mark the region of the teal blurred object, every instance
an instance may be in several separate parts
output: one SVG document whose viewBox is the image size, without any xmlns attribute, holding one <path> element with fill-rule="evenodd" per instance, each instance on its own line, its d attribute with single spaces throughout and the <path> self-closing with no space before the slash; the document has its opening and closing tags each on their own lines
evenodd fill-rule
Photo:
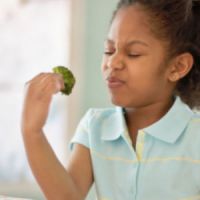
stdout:
<svg viewBox="0 0 200 200">
<path fill-rule="evenodd" d="M 80 106 L 81 110 L 81 115 L 83 115 L 89 108 L 94 107 L 104 107 L 111 106 L 105 86 L 103 80 L 101 72 L 101 62 L 104 49 L 104 41 L 107 35 L 112 14 L 117 4 L 118 0 L 85 0 L 86 4 L 85 9 L 86 7 L 85 15 L 86 13 L 85 26 L 86 31 L 85 36 L 85 40 L 84 45 L 85 43 L 84 60 L 84 71 L 83 69 L 84 75 L 85 84 L 83 87 L 83 95 Z M 85 200 L 92 200 L 96 199 L 94 186 L 94 184 Z"/>
<path fill-rule="evenodd" d="M 95 107 L 105 107 L 111 105 L 107 94 L 107 89 L 104 84 L 101 72 L 101 62 L 104 49 L 104 41 L 106 37 L 109 27 L 111 17 L 114 10 L 118 1 L 118 0 L 86 0 L 86 8 L 85 15 L 86 13 L 85 26 L 86 31 L 85 36 L 85 50 L 83 55 L 85 60 L 83 73 L 84 72 L 85 85 L 83 87 L 84 91 L 83 92 L 83 98 L 81 102 L 82 103 L 81 108 L 81 114 L 85 113 L 88 108 Z"/>
</svg>

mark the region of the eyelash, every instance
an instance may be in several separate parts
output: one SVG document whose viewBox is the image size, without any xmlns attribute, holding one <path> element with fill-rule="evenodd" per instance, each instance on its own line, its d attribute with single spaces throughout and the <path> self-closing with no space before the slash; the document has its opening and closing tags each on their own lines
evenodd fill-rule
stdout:
<svg viewBox="0 0 200 200">
<path fill-rule="evenodd" d="M 142 55 L 136 54 L 128 54 L 128 57 L 133 58 L 137 58 L 141 56 Z M 111 56 L 113 53 L 114 52 L 104 52 L 104 55 Z"/>
<path fill-rule="evenodd" d="M 112 55 L 114 53 L 112 52 L 104 52 L 105 55 Z"/>
<path fill-rule="evenodd" d="M 142 55 L 137 54 L 133 55 L 135 54 L 129 54 L 128 57 L 133 58 L 137 58 L 141 56 Z"/>
</svg>

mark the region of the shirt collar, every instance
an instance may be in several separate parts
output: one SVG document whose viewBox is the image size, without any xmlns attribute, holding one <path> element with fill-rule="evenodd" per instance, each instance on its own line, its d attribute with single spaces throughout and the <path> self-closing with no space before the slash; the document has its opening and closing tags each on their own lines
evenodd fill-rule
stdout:
<svg viewBox="0 0 200 200">
<path fill-rule="evenodd" d="M 143 129 L 144 132 L 156 138 L 169 143 L 175 143 L 176 141 L 183 132 L 191 118 L 193 114 L 193 112 L 186 104 L 181 101 L 180 97 L 176 96 L 174 103 L 168 112 L 159 120 L 153 124 Z M 101 139 L 110 141 L 118 139 L 119 137 L 124 135 L 127 130 L 127 128 L 123 113 L 123 109 L 120 107 L 116 107 L 116 108 L 113 113 L 109 116 L 109 118 L 104 121 Z"/>
<path fill-rule="evenodd" d="M 142 130 L 146 133 L 156 138 L 169 143 L 175 143 L 176 141 L 180 136 L 182 134 L 194 113 L 193 112 L 186 104 L 181 101 L 180 97 L 176 96 L 174 103 L 168 112 L 159 120 L 153 124 Z"/>
<path fill-rule="evenodd" d="M 104 121 L 102 130 L 102 134 L 101 139 L 104 140 L 115 140 L 119 138 L 119 137 L 123 135 L 126 130 L 126 125 L 125 120 L 123 114 L 123 109 L 121 107 L 117 107 L 113 110 L 115 111 Z"/>
</svg>

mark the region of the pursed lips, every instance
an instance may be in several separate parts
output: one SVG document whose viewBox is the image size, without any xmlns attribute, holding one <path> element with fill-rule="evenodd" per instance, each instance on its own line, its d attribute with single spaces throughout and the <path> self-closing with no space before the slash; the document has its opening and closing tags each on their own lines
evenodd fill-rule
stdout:
<svg viewBox="0 0 200 200">
<path fill-rule="evenodd" d="M 125 83 L 126 82 L 116 77 L 109 77 L 106 79 L 108 87 L 112 89 L 121 87 L 121 85 L 122 87 Z"/>
</svg>

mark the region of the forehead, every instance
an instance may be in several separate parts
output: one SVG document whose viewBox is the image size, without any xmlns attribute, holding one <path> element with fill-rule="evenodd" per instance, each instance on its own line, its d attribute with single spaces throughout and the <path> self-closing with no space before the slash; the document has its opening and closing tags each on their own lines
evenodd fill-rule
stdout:
<svg viewBox="0 0 200 200">
<path fill-rule="evenodd" d="M 131 39 L 144 40 L 151 41 L 149 40 L 155 39 L 151 31 L 147 13 L 138 5 L 134 5 L 132 6 L 124 7 L 119 10 L 114 18 L 112 23 L 108 34 L 108 38 L 112 40 L 126 41 Z"/>
</svg>

